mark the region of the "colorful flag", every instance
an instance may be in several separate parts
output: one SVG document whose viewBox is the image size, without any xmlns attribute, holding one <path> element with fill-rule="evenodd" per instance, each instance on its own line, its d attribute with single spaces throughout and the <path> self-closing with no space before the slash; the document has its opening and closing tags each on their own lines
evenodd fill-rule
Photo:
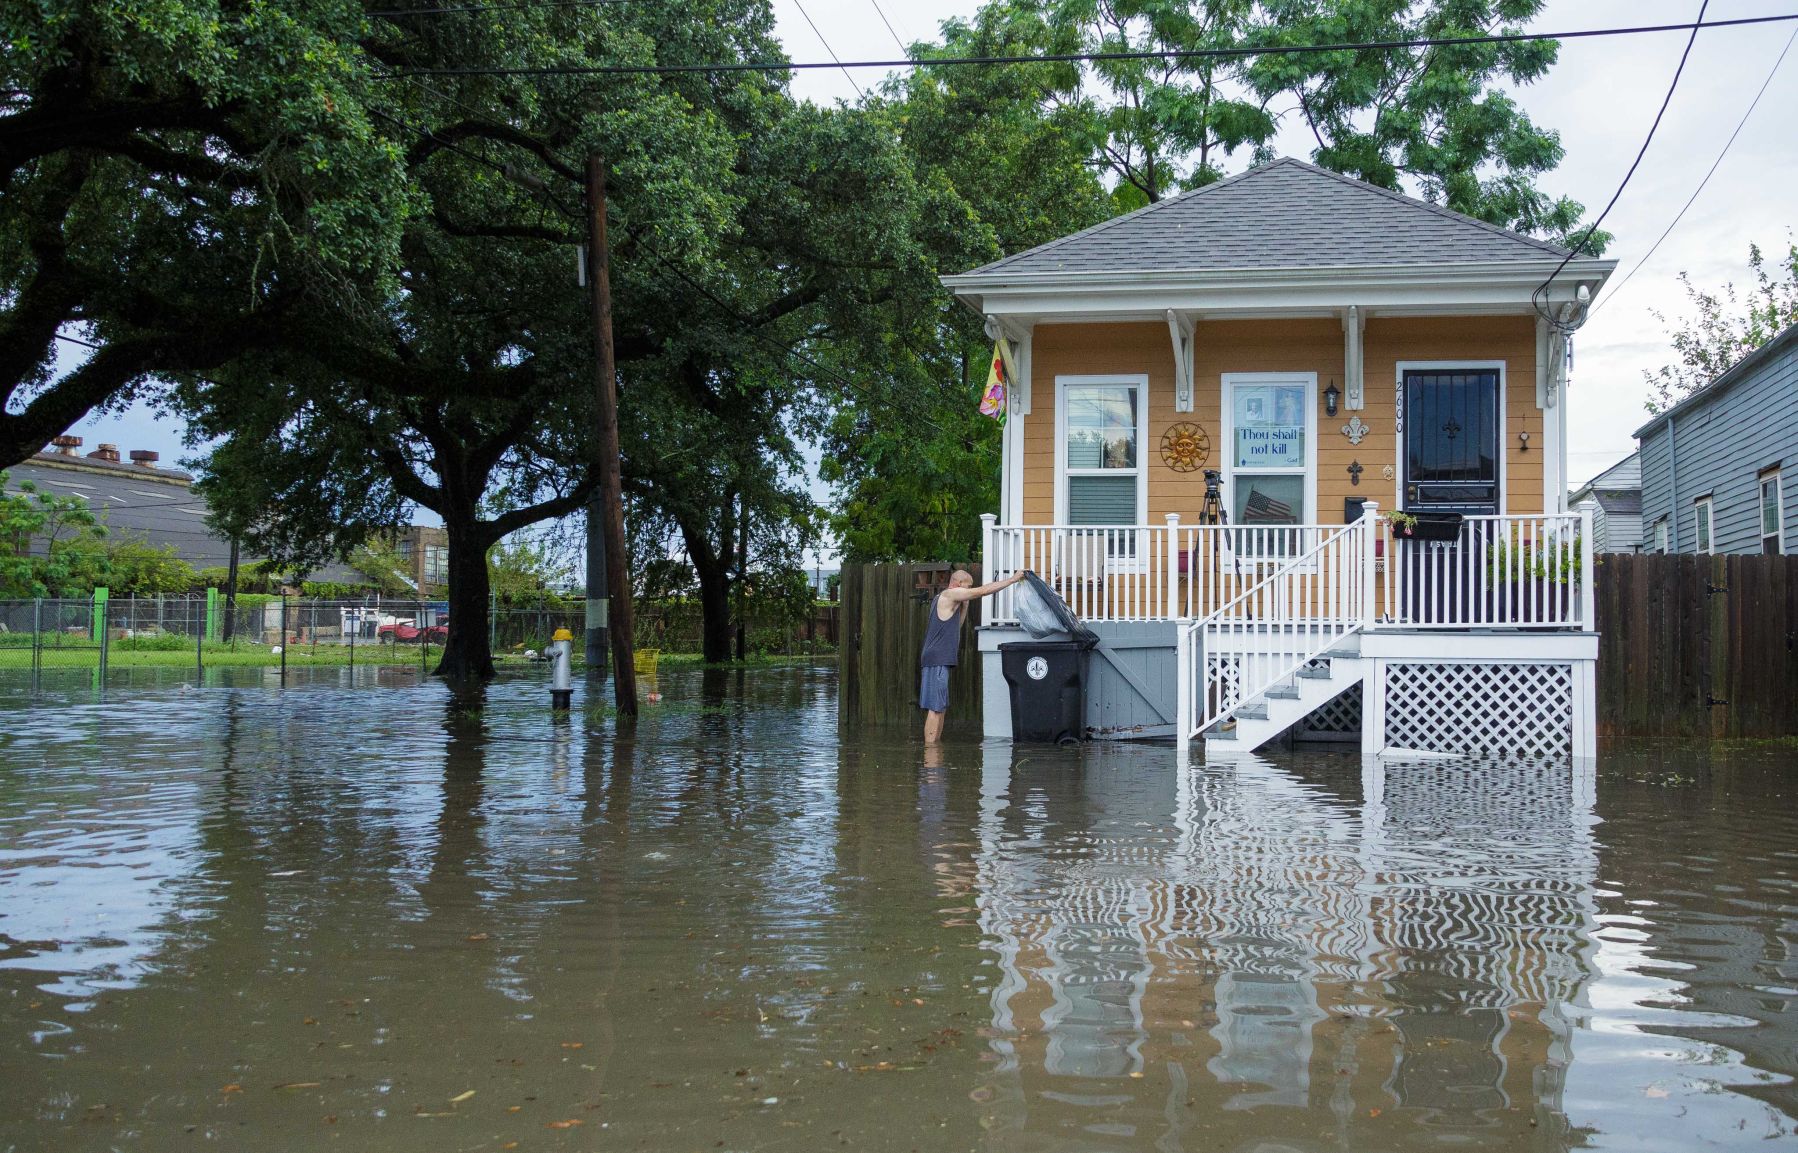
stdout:
<svg viewBox="0 0 1798 1153">
<path fill-rule="evenodd" d="M 987 384 L 978 408 L 982 414 L 1000 420 L 1004 419 L 1006 408 L 1006 392 L 1008 377 L 1001 344 L 995 342 Z"/>
</svg>

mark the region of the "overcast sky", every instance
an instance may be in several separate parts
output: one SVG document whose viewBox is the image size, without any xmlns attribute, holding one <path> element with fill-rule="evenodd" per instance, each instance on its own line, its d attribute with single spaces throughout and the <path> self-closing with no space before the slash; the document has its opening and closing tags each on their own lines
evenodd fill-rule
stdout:
<svg viewBox="0 0 1798 1153">
<path fill-rule="evenodd" d="M 1569 478 L 1577 484 L 1633 450 L 1632 432 L 1645 419 L 1643 371 L 1667 363 L 1670 347 L 1651 309 L 1678 315 L 1686 308 L 1675 277 L 1685 270 L 1704 288 L 1745 279 L 1749 244 L 1782 251 L 1798 219 L 1798 136 L 1792 124 L 1798 104 L 1798 48 L 1789 55 L 1739 138 L 1683 221 L 1621 293 L 1616 289 L 1695 190 L 1794 31 L 1785 24 L 1701 33 L 1680 85 L 1647 157 L 1605 225 L 1617 238 L 1607 254 L 1622 263 L 1577 341 L 1570 411 Z M 1572 195 L 1595 214 L 1613 194 L 1648 130 L 1680 55 L 1683 33 L 1565 41 L 1558 64 L 1543 81 L 1516 94 L 1536 123 L 1559 131 L 1568 156 L 1542 183 L 1545 192 Z M 974 13 L 976 0 L 773 0 L 783 41 L 793 61 L 829 60 L 821 35 L 839 59 L 892 59 L 899 50 L 876 5 L 904 41 L 934 37 L 940 20 Z M 1698 13 L 1698 0 L 1551 0 L 1536 25 L 1545 32 L 1690 20 Z M 119 416 L 92 417 L 73 430 L 88 440 L 157 449 L 168 461 L 182 455 L 179 428 L 140 408 Z M 855 98 L 849 79 L 839 70 L 797 72 L 795 94 L 823 102 Z M 1713 0 L 1708 20 L 1789 11 L 1790 0 Z M 1278 139 L 1279 152 L 1307 158 L 1309 135 L 1293 129 Z M 854 73 L 863 86 L 880 79 L 879 70 Z M 815 34 L 801 13 L 800 3 L 818 27 Z"/>
</svg>

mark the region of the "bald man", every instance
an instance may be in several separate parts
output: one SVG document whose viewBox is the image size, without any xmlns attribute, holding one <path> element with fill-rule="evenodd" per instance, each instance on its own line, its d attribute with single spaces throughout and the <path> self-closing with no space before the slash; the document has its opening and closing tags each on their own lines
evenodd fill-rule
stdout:
<svg viewBox="0 0 1798 1153">
<path fill-rule="evenodd" d="M 1020 570 L 1003 580 L 975 586 L 971 574 L 964 569 L 952 574 L 949 585 L 932 600 L 921 656 L 920 706 L 925 712 L 924 738 L 927 745 L 939 744 L 948 704 L 949 672 L 956 665 L 960 642 L 960 634 L 968 603 L 994 594 L 1025 578 L 1028 570 Z"/>
</svg>

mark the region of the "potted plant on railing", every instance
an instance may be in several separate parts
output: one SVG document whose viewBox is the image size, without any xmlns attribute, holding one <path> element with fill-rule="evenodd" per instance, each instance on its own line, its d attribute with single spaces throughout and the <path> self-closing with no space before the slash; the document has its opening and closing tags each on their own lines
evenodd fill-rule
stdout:
<svg viewBox="0 0 1798 1153">
<path fill-rule="evenodd" d="M 1583 581 L 1582 540 L 1577 533 L 1563 539 L 1524 537 L 1521 526 L 1490 545 L 1486 551 L 1486 609 L 1490 620 L 1527 624 L 1556 624 L 1572 622 L 1576 597 Z"/>
<path fill-rule="evenodd" d="M 1394 537 L 1407 538 L 1413 536 L 1417 523 L 1417 519 L 1414 515 L 1398 510 L 1392 510 L 1383 514 L 1383 519 Z"/>
</svg>

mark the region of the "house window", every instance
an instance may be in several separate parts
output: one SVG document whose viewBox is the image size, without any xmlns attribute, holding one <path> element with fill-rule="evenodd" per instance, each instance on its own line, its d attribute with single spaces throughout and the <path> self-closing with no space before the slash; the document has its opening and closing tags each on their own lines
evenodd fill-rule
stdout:
<svg viewBox="0 0 1798 1153">
<path fill-rule="evenodd" d="M 1245 376 L 1234 379 L 1227 378 L 1230 428 L 1228 456 L 1231 523 L 1245 526 L 1294 525 L 1306 522 L 1310 447 L 1310 398 L 1314 389 L 1301 380 L 1289 379 L 1273 380 Z"/>
<path fill-rule="evenodd" d="M 448 584 L 447 546 L 428 544 L 424 546 L 424 571 L 423 576 L 425 584 Z"/>
<path fill-rule="evenodd" d="M 1712 553 L 1713 513 L 1712 500 L 1709 496 L 1698 498 L 1695 502 L 1695 537 L 1697 551 L 1702 554 Z"/>
<path fill-rule="evenodd" d="M 1145 521 L 1142 450 L 1144 410 L 1143 384 L 1133 381 L 1082 383 L 1063 382 L 1061 391 L 1065 488 L 1065 523 L 1072 525 L 1139 525 Z"/>
<path fill-rule="evenodd" d="M 1656 520 L 1653 527 L 1653 552 L 1664 554 L 1669 551 L 1669 524 L 1667 518 L 1663 517 Z"/>
<path fill-rule="evenodd" d="M 1774 469 L 1760 475 L 1759 520 L 1762 552 L 1766 554 L 1778 554 L 1782 552 L 1781 531 L 1783 516 L 1780 470 Z"/>
</svg>

